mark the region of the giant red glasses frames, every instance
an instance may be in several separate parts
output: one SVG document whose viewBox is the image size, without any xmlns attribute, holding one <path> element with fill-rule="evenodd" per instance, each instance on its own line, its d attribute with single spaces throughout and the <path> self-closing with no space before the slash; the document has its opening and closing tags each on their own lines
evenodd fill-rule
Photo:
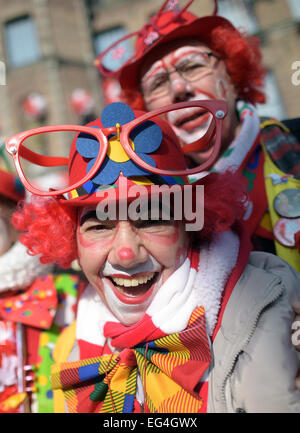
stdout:
<svg viewBox="0 0 300 433">
<path fill-rule="evenodd" d="M 112 134 L 118 134 L 119 140 L 127 156 L 139 166 L 151 173 L 164 176 L 186 176 L 201 172 L 211 167 L 217 158 L 221 147 L 222 122 L 227 113 L 227 105 L 225 101 L 213 100 L 192 101 L 169 105 L 144 114 L 125 124 L 106 128 L 97 128 L 88 126 L 72 125 L 58 125 L 41 127 L 19 133 L 10 137 L 6 141 L 6 148 L 8 152 L 12 156 L 19 177 L 26 189 L 33 194 L 43 196 L 56 196 L 64 194 L 80 187 L 93 178 L 100 168 L 107 153 L 109 141 L 108 137 Z M 153 166 L 144 161 L 134 150 L 131 146 L 129 136 L 132 130 L 143 122 L 152 119 L 154 122 L 156 117 L 166 114 L 172 111 L 190 108 L 199 108 L 202 113 L 205 111 L 211 114 L 212 116 L 209 126 L 204 135 L 197 141 L 188 145 L 191 151 L 200 150 L 204 148 L 210 143 L 214 143 L 211 153 L 207 160 L 196 167 L 178 170 L 167 169 Z M 66 187 L 59 189 L 53 191 L 49 185 L 49 191 L 42 191 L 36 184 L 32 183 L 26 178 L 20 158 L 35 165 L 43 167 L 51 167 L 68 166 L 69 161 L 69 157 L 53 156 L 49 156 L 38 153 L 28 148 L 24 143 L 30 137 L 41 134 L 54 132 L 59 131 L 69 131 L 88 134 L 96 139 L 99 143 L 99 152 L 93 165 L 87 174 L 79 181 Z"/>
</svg>

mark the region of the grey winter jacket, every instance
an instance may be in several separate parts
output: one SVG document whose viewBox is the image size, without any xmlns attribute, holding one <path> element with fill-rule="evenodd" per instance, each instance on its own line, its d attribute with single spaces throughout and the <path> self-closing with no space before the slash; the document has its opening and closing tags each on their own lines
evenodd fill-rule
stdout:
<svg viewBox="0 0 300 433">
<path fill-rule="evenodd" d="M 271 254 L 260 252 L 252 252 L 247 266 L 235 287 L 226 307 L 219 332 L 217 334 L 213 344 L 214 364 L 211 372 L 208 401 L 208 412 L 300 412 L 300 392 L 296 389 L 295 380 L 300 364 L 300 357 L 292 343 L 291 334 L 291 326 L 294 319 L 294 313 L 290 303 L 300 299 L 300 275 L 281 259 Z"/>
</svg>

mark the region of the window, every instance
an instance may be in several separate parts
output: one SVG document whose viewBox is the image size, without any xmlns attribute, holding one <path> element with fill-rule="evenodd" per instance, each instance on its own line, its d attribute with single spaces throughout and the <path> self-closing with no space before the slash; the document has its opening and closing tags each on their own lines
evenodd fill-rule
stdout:
<svg viewBox="0 0 300 433">
<path fill-rule="evenodd" d="M 299 23 L 300 23 L 300 4 L 299 0 L 288 0 L 288 4 L 292 15 L 294 20 Z"/>
<path fill-rule="evenodd" d="M 103 62 L 104 66 L 111 70 L 115 70 L 119 69 L 126 60 L 130 57 L 133 52 L 133 47 L 130 40 L 125 40 L 115 47 L 114 51 L 109 53 L 104 57 Z M 107 47 L 127 34 L 124 27 L 116 27 L 100 33 L 94 36 L 94 48 L 96 56 L 103 52 Z M 118 51 L 121 56 L 118 56 Z"/>
<path fill-rule="evenodd" d="M 218 0 L 218 14 L 228 19 L 235 27 L 239 28 L 241 27 L 246 29 L 249 34 L 253 34 L 259 31 L 258 23 L 254 14 L 253 0 Z"/>
<path fill-rule="evenodd" d="M 283 120 L 287 116 L 281 97 L 277 84 L 276 79 L 273 72 L 269 71 L 265 79 L 264 88 L 266 96 L 266 104 L 257 104 L 257 109 L 260 116 L 273 117 L 279 120 Z"/>
<path fill-rule="evenodd" d="M 20 67 L 37 61 L 40 57 L 40 51 L 36 27 L 34 21 L 28 16 L 5 23 L 5 38 L 7 57 L 8 64 L 12 67 Z"/>
</svg>

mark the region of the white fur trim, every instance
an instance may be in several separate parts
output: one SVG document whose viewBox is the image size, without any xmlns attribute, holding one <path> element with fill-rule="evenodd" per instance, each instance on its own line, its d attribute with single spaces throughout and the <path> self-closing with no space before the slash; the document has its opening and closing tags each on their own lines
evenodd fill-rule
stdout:
<svg viewBox="0 0 300 433">
<path fill-rule="evenodd" d="M 237 235 L 230 231 L 215 234 L 214 239 L 204 248 L 201 248 L 199 268 L 195 281 L 196 290 L 195 292 L 198 306 L 202 305 L 204 307 L 208 334 L 211 336 L 215 327 L 220 307 L 220 302 L 222 293 L 228 278 L 237 260 L 239 249 L 239 239 Z"/>
<path fill-rule="evenodd" d="M 40 263 L 38 256 L 30 256 L 26 251 L 26 247 L 19 242 L 16 242 L 7 252 L 0 257 L 0 292 L 25 288 L 32 284 L 37 277 L 51 272 L 53 265 L 44 265 Z"/>
<path fill-rule="evenodd" d="M 104 304 L 99 296 L 91 285 L 88 285 L 80 298 L 78 305 L 76 329 L 76 338 L 84 340 L 90 343 L 102 346 L 104 345 L 105 341 L 103 334 L 103 327 L 106 321 L 119 322 L 112 314 Z"/>
</svg>

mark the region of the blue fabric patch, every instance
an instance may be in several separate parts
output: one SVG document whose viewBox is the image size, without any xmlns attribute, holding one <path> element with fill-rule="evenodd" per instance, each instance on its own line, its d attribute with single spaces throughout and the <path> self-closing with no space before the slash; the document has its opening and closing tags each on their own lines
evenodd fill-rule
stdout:
<svg viewBox="0 0 300 433">
<path fill-rule="evenodd" d="M 97 190 L 97 186 L 90 181 L 89 181 L 84 184 L 83 185 L 84 189 L 90 194 L 96 191 Z"/>
<path fill-rule="evenodd" d="M 101 120 L 103 127 L 108 128 L 106 127 L 116 126 L 116 123 L 123 125 L 136 118 L 135 117 L 133 110 L 127 105 L 123 103 L 119 102 L 115 102 L 108 105 L 104 108 L 101 114 Z"/>
<path fill-rule="evenodd" d="M 164 176 L 160 175 L 163 180 L 164 178 L 164 180 L 167 184 L 172 185 L 178 184 L 178 183 L 174 177 L 170 176 Z"/>
<path fill-rule="evenodd" d="M 92 158 L 98 155 L 99 151 L 99 143 L 96 137 L 86 133 L 80 133 L 76 141 L 76 148 L 79 154 L 84 157 L 87 158 Z M 92 127 L 96 128 L 100 128 L 96 126 L 92 126 Z"/>
<path fill-rule="evenodd" d="M 125 396 L 123 409 L 123 413 L 132 413 L 133 411 L 134 400 L 135 396 L 130 394 L 126 394 Z"/>
<path fill-rule="evenodd" d="M 100 363 L 98 362 L 93 364 L 92 364 L 80 367 L 79 366 L 78 372 L 79 379 L 83 381 L 91 379 L 98 376 L 99 374 L 99 367 Z"/>
<path fill-rule="evenodd" d="M 133 142 L 136 154 L 143 160 L 150 165 L 156 167 L 154 159 L 148 154 L 156 151 L 160 146 L 163 136 L 162 132 L 159 126 L 151 121 L 146 121 L 139 125 L 131 132 L 129 137 Z M 140 166 L 130 159 L 128 161 L 118 162 L 111 159 L 106 155 L 100 168 L 96 174 L 90 181 L 98 186 L 105 185 L 110 185 L 115 183 L 121 172 L 125 177 L 148 176 L 152 173 L 140 167 Z M 101 120 L 103 127 L 114 127 L 118 123 L 122 125 L 135 119 L 134 111 L 124 103 L 116 102 L 105 107 L 101 115 Z M 77 150 L 82 157 L 90 159 L 87 165 L 87 173 L 91 170 L 94 165 L 99 152 L 99 144 L 95 137 L 88 134 L 80 134 L 76 143 Z M 95 191 L 88 182 L 85 188 L 88 193 L 92 193 Z"/>
<path fill-rule="evenodd" d="M 140 152 L 149 153 L 156 151 L 159 147 L 161 143 L 163 136 L 162 132 L 160 127 L 152 121 L 148 120 L 137 126 L 131 131 L 130 136 L 131 139 L 134 143 L 136 153 Z"/>
</svg>

